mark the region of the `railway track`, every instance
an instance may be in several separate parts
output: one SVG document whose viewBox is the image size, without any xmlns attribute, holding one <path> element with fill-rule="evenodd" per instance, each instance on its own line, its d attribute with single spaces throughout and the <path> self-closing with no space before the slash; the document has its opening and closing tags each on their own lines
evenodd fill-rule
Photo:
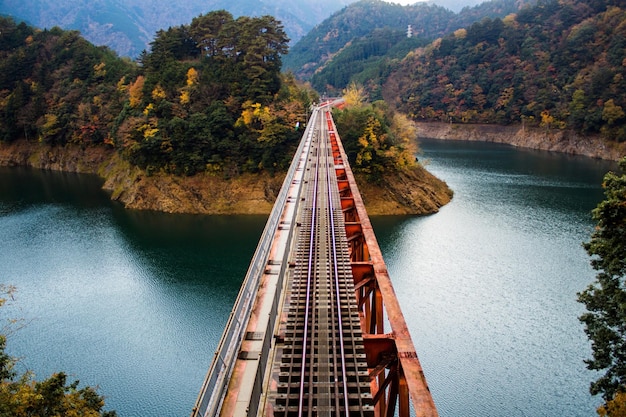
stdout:
<svg viewBox="0 0 626 417">
<path fill-rule="evenodd" d="M 273 412 L 275 416 L 293 417 L 312 416 L 374 416 L 374 410 L 355 294 L 349 253 L 335 169 L 339 156 L 333 149 L 327 112 L 323 111 L 313 122 L 315 126 L 304 177 L 303 203 L 297 217 L 298 230 L 284 300 L 283 312 L 277 340 L 277 352 L 273 367 L 277 382 L 273 399 Z"/>
</svg>

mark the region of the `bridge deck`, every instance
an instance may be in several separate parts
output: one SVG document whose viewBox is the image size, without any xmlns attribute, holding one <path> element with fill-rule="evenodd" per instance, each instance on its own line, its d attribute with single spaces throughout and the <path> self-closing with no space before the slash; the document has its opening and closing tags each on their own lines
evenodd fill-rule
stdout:
<svg viewBox="0 0 626 417">
<path fill-rule="evenodd" d="M 327 107 L 317 107 L 313 112 L 260 242 L 193 412 L 192 416 L 270 415 L 284 417 L 299 416 L 393 416 L 398 404 L 400 416 L 409 416 L 409 395 L 417 416 L 437 416 L 436 411 L 390 282 L 372 230 Z M 384 321 L 389 320 L 394 333 L 384 334 Z"/>
</svg>

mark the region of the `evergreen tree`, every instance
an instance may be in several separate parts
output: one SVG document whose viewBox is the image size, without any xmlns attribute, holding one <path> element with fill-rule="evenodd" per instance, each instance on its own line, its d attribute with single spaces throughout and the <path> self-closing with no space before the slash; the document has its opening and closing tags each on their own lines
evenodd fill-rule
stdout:
<svg viewBox="0 0 626 417">
<path fill-rule="evenodd" d="M 595 282 L 579 295 L 579 301 L 585 305 L 588 311 L 579 318 L 585 325 L 585 331 L 592 343 L 593 358 L 585 362 L 590 370 L 604 371 L 604 375 L 591 384 L 590 391 L 594 395 L 601 394 L 606 402 L 611 402 L 618 393 L 626 391 L 626 157 L 620 161 L 621 175 L 610 172 L 604 177 L 603 185 L 606 197 L 593 212 L 593 218 L 598 224 L 589 242 L 583 245 L 592 258 L 591 264 L 598 273 Z"/>
</svg>

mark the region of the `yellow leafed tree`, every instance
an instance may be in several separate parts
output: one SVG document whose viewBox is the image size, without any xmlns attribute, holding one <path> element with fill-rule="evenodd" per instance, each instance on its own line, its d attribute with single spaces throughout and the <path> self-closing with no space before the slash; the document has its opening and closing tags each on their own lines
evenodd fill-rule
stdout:
<svg viewBox="0 0 626 417">
<path fill-rule="evenodd" d="M 366 95 L 364 87 L 352 81 L 343 91 L 343 97 L 347 106 L 350 107 L 360 107 L 366 100 Z"/>
<path fill-rule="evenodd" d="M 190 101 L 190 96 L 189 91 L 185 90 L 183 90 L 180 95 L 179 99 L 181 104 L 185 105 L 189 103 Z"/>
<path fill-rule="evenodd" d="M 598 408 L 597 412 L 599 416 L 604 417 L 626 417 L 626 392 L 618 392 L 612 400 L 607 402 L 607 404 L 602 406 Z"/>
<path fill-rule="evenodd" d="M 191 67 L 187 72 L 187 86 L 191 86 L 196 85 L 199 81 L 199 76 L 198 72 L 195 68 Z"/>
<path fill-rule="evenodd" d="M 140 104 L 143 99 L 143 89 L 145 80 L 143 76 L 139 75 L 135 82 L 130 85 L 129 90 L 129 101 L 131 107 L 136 108 Z"/>
<path fill-rule="evenodd" d="M 166 92 L 160 84 L 157 84 L 153 90 L 151 95 L 154 100 L 161 100 L 166 98 Z"/>
</svg>

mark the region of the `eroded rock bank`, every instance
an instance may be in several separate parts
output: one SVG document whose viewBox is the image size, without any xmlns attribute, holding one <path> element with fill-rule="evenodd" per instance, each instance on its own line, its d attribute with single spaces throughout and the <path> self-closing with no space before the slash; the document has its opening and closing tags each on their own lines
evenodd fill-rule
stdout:
<svg viewBox="0 0 626 417">
<path fill-rule="evenodd" d="M 228 180 L 219 175 L 201 174 L 190 177 L 182 177 L 158 173 L 151 175 L 123 160 L 114 150 L 101 147 L 85 147 L 69 145 L 60 148 L 26 141 L 17 141 L 10 144 L 0 144 L 0 166 L 29 166 L 33 168 L 100 175 L 104 182 L 103 188 L 109 192 L 112 198 L 130 209 L 162 211 L 172 213 L 215 214 L 269 214 L 282 184 L 283 175 L 255 174 L 245 174 Z M 376 186 L 364 183 L 363 178 L 358 178 L 360 189 L 369 214 L 431 214 L 450 201 L 452 193 L 445 183 L 419 166 L 413 171 L 387 178 Z"/>
<path fill-rule="evenodd" d="M 75 146 L 70 145 L 63 147 L 50 146 L 24 140 L 20 140 L 10 143 L 0 143 L 0 166 L 26 166 L 39 169 L 69 172 L 92 174 L 97 174 L 100 166 L 105 162 L 110 160 L 115 153 L 112 149 L 98 146 L 89 147 Z"/>
<path fill-rule="evenodd" d="M 471 124 L 456 124 L 429 122 L 418 122 L 418 136 L 423 138 L 480 141 L 509 144 L 514 146 L 540 150 L 552 151 L 616 161 L 626 155 L 626 143 L 617 143 L 607 141 L 598 136 L 583 136 L 571 131 L 555 130 L 550 130 L 542 128 L 530 128 L 522 126 L 506 126 Z"/>
<path fill-rule="evenodd" d="M 245 174 L 228 180 L 220 176 L 205 174 L 199 174 L 189 177 L 169 175 L 158 173 L 149 176 L 142 170 L 131 165 L 116 155 L 99 169 L 99 175 L 105 179 L 103 188 L 111 193 L 111 198 L 124 204 L 127 209 L 153 210 L 172 213 L 211 214 L 266 214 L 270 212 L 283 180 L 282 175 L 272 176 L 265 174 Z"/>
<path fill-rule="evenodd" d="M 453 193 L 446 183 L 433 175 L 420 165 L 412 170 L 401 172 L 393 176 L 388 175 L 380 183 L 375 185 L 367 182 L 360 175 L 355 176 L 364 202 L 369 215 L 403 215 L 407 214 L 418 215 L 425 215 L 435 213 L 452 199 Z"/>
<path fill-rule="evenodd" d="M 146 175 L 145 171 L 131 165 L 125 161 L 112 149 L 99 146 L 85 147 L 70 145 L 62 147 L 45 145 L 23 140 L 0 145 L 0 166 L 26 166 L 41 169 L 99 175 L 104 181 L 103 189 L 109 191 L 112 199 L 118 201 L 129 209 L 152 210 L 174 213 L 217 214 L 265 214 L 269 212 L 282 183 L 282 178 L 268 175 L 245 175 L 229 180 L 220 177 L 203 174 L 190 177 L 179 177 L 162 174 Z"/>
</svg>

